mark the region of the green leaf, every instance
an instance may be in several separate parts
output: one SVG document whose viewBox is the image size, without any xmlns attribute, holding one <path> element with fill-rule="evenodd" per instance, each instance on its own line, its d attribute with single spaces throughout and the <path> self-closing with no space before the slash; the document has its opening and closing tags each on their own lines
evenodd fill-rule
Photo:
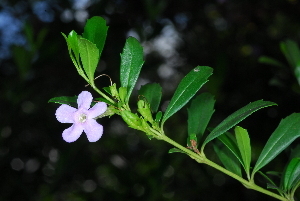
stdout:
<svg viewBox="0 0 300 201">
<path fill-rule="evenodd" d="M 32 66 L 32 61 L 33 57 L 32 53 L 28 51 L 28 50 L 21 46 L 12 45 L 11 49 L 13 53 L 13 57 L 14 61 L 18 68 L 18 72 L 21 78 L 25 79 L 29 71 Z"/>
<path fill-rule="evenodd" d="M 119 95 L 120 99 L 124 104 L 125 102 L 125 98 L 127 94 L 127 88 L 123 87 L 120 87 L 119 90 Z"/>
<path fill-rule="evenodd" d="M 112 103 L 106 99 L 104 98 L 100 98 L 102 97 L 98 98 L 95 98 L 95 101 L 100 102 L 98 101 L 103 102 L 104 102 L 108 104 L 108 105 L 112 105 Z M 113 104 L 114 107 L 117 108 L 117 104 Z M 91 105 L 92 106 L 96 103 L 94 102 L 92 102 Z"/>
<path fill-rule="evenodd" d="M 198 66 L 191 71 L 182 79 L 177 88 L 166 110 L 162 120 L 162 124 L 170 117 L 178 111 L 184 106 L 187 104 L 187 103 L 196 93 L 207 81 L 208 77 L 212 74 L 213 70 L 211 67 L 205 66 Z"/>
<path fill-rule="evenodd" d="M 168 153 L 175 153 L 177 152 L 182 153 L 186 153 L 181 150 L 177 148 L 173 148 L 171 149 L 170 149 Z"/>
<path fill-rule="evenodd" d="M 152 112 L 156 113 L 157 111 L 158 110 L 162 95 L 162 87 L 157 83 L 148 83 L 150 84 L 143 85 L 138 92 L 138 94 L 143 96 L 147 99 L 146 100 L 150 105 Z"/>
<path fill-rule="evenodd" d="M 78 64 L 78 66 L 80 62 L 79 59 L 79 52 L 78 37 L 77 33 L 73 30 L 69 33 L 67 40 L 66 38 L 68 44 L 69 50 L 70 52 L 70 50 L 74 51 L 72 52 L 75 57 L 76 61 Z"/>
<path fill-rule="evenodd" d="M 87 22 L 84 28 L 84 31 L 82 35 L 84 38 L 95 44 L 99 51 L 99 57 L 100 59 L 101 55 L 105 42 L 107 34 L 108 28 L 108 26 L 106 26 L 106 22 L 103 18 L 98 16 L 95 16 L 87 20 Z"/>
<path fill-rule="evenodd" d="M 294 74 L 298 82 L 299 85 L 300 83 L 300 51 L 298 46 L 296 42 L 292 40 L 288 40 L 281 42 L 280 45 L 281 50 L 284 54 L 289 63 L 292 68 L 294 72 Z"/>
<path fill-rule="evenodd" d="M 112 95 L 110 88 L 111 87 L 103 87 L 102 89 L 107 93 L 110 95 Z"/>
<path fill-rule="evenodd" d="M 298 144 L 293 148 L 291 148 L 291 152 L 289 157 L 290 159 L 290 160 L 297 157 L 298 158 L 300 158 L 300 144 Z"/>
<path fill-rule="evenodd" d="M 229 116 L 224 120 L 216 127 L 212 130 L 212 131 L 207 137 L 204 142 L 202 146 L 202 150 L 203 150 L 206 144 L 217 137 L 221 135 L 240 122 L 250 115 L 254 112 L 258 110 L 269 106 L 276 105 L 275 103 L 268 101 L 259 100 L 251 103 L 238 110 Z"/>
<path fill-rule="evenodd" d="M 280 195 L 283 195 L 284 193 L 282 189 L 278 187 L 277 186 L 273 181 L 273 180 L 270 179 L 267 175 L 260 171 L 257 172 L 262 175 L 268 182 L 269 182 L 271 183 L 267 183 L 267 188 L 269 189 L 273 189 L 277 190 Z M 269 174 L 269 172 L 266 173 Z M 271 175 L 273 175 L 272 173 Z"/>
<path fill-rule="evenodd" d="M 214 149 L 217 155 L 222 163 L 226 169 L 241 177 L 242 177 L 242 175 L 240 163 L 230 150 L 225 146 L 219 146 L 214 143 L 213 146 Z"/>
<path fill-rule="evenodd" d="M 138 106 L 138 107 L 137 111 L 141 114 L 144 119 L 145 120 L 151 123 L 151 125 L 154 121 L 152 115 L 152 114 L 149 103 L 145 102 L 144 100 L 140 99 L 137 104 Z"/>
<path fill-rule="evenodd" d="M 257 172 L 260 174 L 268 181 L 274 186 L 275 186 L 277 185 L 273 182 L 274 181 L 270 179 L 267 175 L 260 171 Z M 277 186 L 277 188 L 278 188 L 278 187 Z"/>
<path fill-rule="evenodd" d="M 127 88 L 127 93 L 126 102 L 128 102 L 130 96 L 138 78 L 141 69 L 144 62 L 143 57 L 143 49 L 138 40 L 132 37 L 129 37 L 126 41 L 126 43 L 122 53 L 121 56 L 120 76 L 121 86 Z"/>
<path fill-rule="evenodd" d="M 93 85 L 94 81 L 94 75 L 99 59 L 99 51 L 95 44 L 94 44 L 87 40 L 83 38 L 79 38 L 78 41 L 79 51 L 83 67 L 91 85 Z"/>
<path fill-rule="evenodd" d="M 297 66 L 300 60 L 300 51 L 296 42 L 292 40 L 285 40 L 287 41 L 282 41 L 280 44 L 281 51 L 282 51 L 289 63 L 293 70 L 294 69 L 297 67 Z"/>
<path fill-rule="evenodd" d="M 289 163 L 285 169 L 285 170 L 283 174 L 281 185 L 281 188 L 287 192 L 291 190 L 300 180 L 300 158 L 293 158 Z"/>
<path fill-rule="evenodd" d="M 192 133 L 188 135 L 187 142 L 188 147 L 192 147 L 191 140 L 194 140 L 197 144 L 198 145 L 197 135 Z"/>
<path fill-rule="evenodd" d="M 260 56 L 262 57 L 259 57 L 258 61 L 261 63 L 267 64 L 283 68 L 285 68 L 285 65 L 277 60 L 273 58 L 265 56 Z"/>
<path fill-rule="evenodd" d="M 231 133 L 227 132 L 223 134 L 218 137 L 219 140 L 229 149 L 238 160 L 242 165 L 243 163 L 242 157 L 237 144 L 236 140 L 232 135 Z"/>
<path fill-rule="evenodd" d="M 201 139 L 214 111 L 214 102 L 215 104 L 214 96 L 209 93 L 202 93 L 192 100 L 190 107 L 188 109 L 188 135 L 196 134 L 197 139 L 199 140 Z M 188 145 L 190 146 L 189 142 L 188 140 Z"/>
<path fill-rule="evenodd" d="M 69 54 L 70 57 L 80 76 L 81 75 L 87 82 L 88 80 L 88 79 L 85 74 L 81 66 L 81 63 L 79 57 L 79 50 L 78 39 L 79 37 L 75 31 L 71 31 L 68 36 L 68 38 L 63 32 L 62 34 L 64 37 L 67 43 Z"/>
<path fill-rule="evenodd" d="M 284 194 L 283 190 L 275 185 L 268 183 L 267 184 L 267 189 L 273 189 L 278 191 L 281 196 L 284 196 Z"/>
<path fill-rule="evenodd" d="M 161 122 L 160 121 L 162 117 L 162 113 L 163 112 L 159 111 L 156 113 L 155 122 L 159 123 L 157 122 Z"/>
<path fill-rule="evenodd" d="M 243 162 L 243 165 L 245 170 L 248 177 L 248 179 L 250 179 L 249 175 L 251 159 L 251 150 L 250 139 L 247 130 L 241 127 L 237 126 L 236 128 L 235 126 L 235 134 L 237 142 L 238 147 L 240 151 Z"/>
<path fill-rule="evenodd" d="M 288 146 L 297 138 L 300 136 L 300 113 L 293 113 L 281 121 L 280 123 L 276 129 L 270 137 L 263 149 L 259 157 L 253 170 L 253 174 L 270 162 L 273 159 L 280 153 Z"/>
<path fill-rule="evenodd" d="M 57 97 L 51 98 L 48 102 L 48 103 L 52 102 L 62 104 L 66 104 L 71 106 L 77 108 L 77 100 L 78 96 L 71 97 L 63 96 L 61 97 Z"/>
<path fill-rule="evenodd" d="M 124 111 L 121 111 L 121 115 L 123 119 L 128 125 L 129 127 L 139 130 L 143 130 L 142 125 L 142 121 L 138 116 L 138 115 L 126 110 L 122 110 Z"/>
</svg>

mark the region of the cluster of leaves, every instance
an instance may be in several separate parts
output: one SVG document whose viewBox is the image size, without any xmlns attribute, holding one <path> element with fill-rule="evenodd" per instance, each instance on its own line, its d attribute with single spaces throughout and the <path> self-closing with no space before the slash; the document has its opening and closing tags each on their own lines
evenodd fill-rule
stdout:
<svg viewBox="0 0 300 201">
<path fill-rule="evenodd" d="M 236 125 L 240 122 L 259 109 L 275 105 L 273 102 L 260 100 L 250 103 L 229 116 L 213 129 L 207 127 L 214 112 L 215 97 L 208 93 L 203 93 L 193 98 L 202 86 L 207 82 L 213 71 L 212 67 L 204 66 L 198 66 L 190 71 L 180 82 L 165 111 L 158 111 L 162 94 L 162 87 L 156 83 L 152 83 L 142 86 L 138 92 L 139 97 L 137 113 L 130 110 L 129 101 L 144 62 L 143 57 L 143 48 L 135 38 L 131 37 L 127 39 L 121 56 L 120 77 L 120 88 L 114 82 L 108 87 L 104 87 L 100 91 L 95 85 L 94 76 L 106 38 L 108 28 L 104 19 L 100 17 L 93 17 L 87 21 L 82 37 L 72 30 L 67 37 L 63 34 L 67 42 L 70 56 L 78 72 L 102 97 L 95 100 L 106 102 L 109 106 L 107 111 L 97 118 L 119 114 L 129 127 L 145 132 L 150 139 L 154 138 L 168 142 L 175 146 L 169 153 L 178 152 L 183 152 L 199 162 L 213 166 L 243 183 L 246 186 L 282 200 L 293 200 L 294 192 L 300 184 L 300 158 L 294 157 L 283 171 L 280 185 L 276 185 L 271 179 L 259 170 L 270 162 L 300 135 L 300 113 L 295 113 L 282 120 L 267 142 L 253 168 L 251 166 L 251 149 L 250 138 L 247 130 Z M 191 103 L 188 109 L 188 128 L 187 147 L 182 146 L 168 138 L 164 133 L 163 126 L 167 120 L 186 105 L 192 99 Z M 214 140 L 214 149 L 226 169 L 220 167 L 206 158 L 204 152 L 205 145 Z M 279 194 L 275 194 L 255 185 L 254 176 L 258 171 L 268 180 L 269 188 L 277 189 Z M 76 102 L 77 97 L 57 97 L 48 101 L 73 106 Z M 202 140 L 206 130 L 211 132 Z M 228 131 L 234 127 L 234 136 Z M 243 180 L 242 167 L 247 178 Z"/>
</svg>

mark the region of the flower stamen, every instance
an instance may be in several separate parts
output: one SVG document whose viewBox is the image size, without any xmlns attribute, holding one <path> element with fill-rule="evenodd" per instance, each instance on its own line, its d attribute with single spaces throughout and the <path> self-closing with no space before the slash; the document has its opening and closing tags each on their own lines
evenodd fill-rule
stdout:
<svg viewBox="0 0 300 201">
<path fill-rule="evenodd" d="M 86 114 L 83 113 L 79 115 L 79 119 L 78 117 L 79 122 L 84 123 L 85 122 L 87 118 Z"/>
</svg>

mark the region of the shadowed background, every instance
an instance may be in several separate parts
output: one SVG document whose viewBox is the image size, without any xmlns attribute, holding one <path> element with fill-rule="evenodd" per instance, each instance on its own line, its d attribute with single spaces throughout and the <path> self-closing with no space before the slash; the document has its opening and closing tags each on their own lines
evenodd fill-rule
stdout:
<svg viewBox="0 0 300 201">
<path fill-rule="evenodd" d="M 287 63 L 279 48 L 280 41 L 287 39 L 300 40 L 300 3 L 296 0 L 262 0 L 258 1 L 236 0 L 218 0 L 212 1 L 182 0 L 132 0 L 128 1 L 120 0 L 57 0 L 33 1 L 1 0 L 0 9 L 0 200 L 6 201 L 37 200 L 68 200 L 72 201 L 95 200 L 159 200 L 186 201 L 201 200 L 205 201 L 230 200 L 275 200 L 262 194 L 249 190 L 233 179 L 209 167 L 199 164 L 182 154 L 167 154 L 171 146 L 163 142 L 148 139 L 143 133 L 127 128 L 119 116 L 98 120 L 104 127 L 104 134 L 97 143 L 89 143 L 84 133 L 75 143 L 67 143 L 61 138 L 62 131 L 70 125 L 59 123 L 55 117 L 55 111 L 59 105 L 47 102 L 52 97 L 77 95 L 84 90 L 88 90 L 97 96 L 78 74 L 69 57 L 66 44 L 61 32 L 68 34 L 72 29 L 81 34 L 87 18 L 94 16 L 101 16 L 105 18 L 109 26 L 107 39 L 96 74 L 108 74 L 119 86 L 119 76 L 120 54 L 128 36 L 134 36 L 141 42 L 145 53 L 145 63 L 138 81 L 137 90 L 141 85 L 151 82 L 160 83 L 163 88 L 162 110 L 166 106 L 179 82 L 189 71 L 198 65 L 214 67 L 214 73 L 202 90 L 212 93 L 216 99 L 216 110 L 209 126 L 213 127 L 227 116 L 250 102 L 261 99 L 275 102 L 280 106 L 263 109 L 255 113 L 238 125 L 248 129 L 253 147 L 253 161 L 256 160 L 265 143 L 281 119 L 294 112 L 299 112 L 299 87 L 290 68 L 279 68 L 258 63 L 258 58 L 263 55 L 275 58 L 287 65 Z M 187 112 L 185 107 L 165 123 L 166 134 L 182 145 L 186 145 L 187 129 Z M 289 155 L 287 151 L 262 170 L 282 171 Z M 110 85 L 109 78 L 101 77 L 96 82 L 98 89 Z M 206 146 L 206 155 L 213 160 L 219 162 L 211 146 Z M 136 93 L 131 99 L 134 109 L 137 99 Z M 257 183 L 265 188 L 262 178 L 258 177 Z"/>
</svg>

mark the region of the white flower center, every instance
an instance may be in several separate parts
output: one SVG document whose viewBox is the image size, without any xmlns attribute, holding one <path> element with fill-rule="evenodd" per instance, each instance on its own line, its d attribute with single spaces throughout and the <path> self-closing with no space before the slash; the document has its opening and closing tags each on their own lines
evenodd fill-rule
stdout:
<svg viewBox="0 0 300 201">
<path fill-rule="evenodd" d="M 79 122 L 84 123 L 85 122 L 87 118 L 86 114 L 83 113 L 79 115 L 79 119 L 78 117 Z"/>
</svg>

